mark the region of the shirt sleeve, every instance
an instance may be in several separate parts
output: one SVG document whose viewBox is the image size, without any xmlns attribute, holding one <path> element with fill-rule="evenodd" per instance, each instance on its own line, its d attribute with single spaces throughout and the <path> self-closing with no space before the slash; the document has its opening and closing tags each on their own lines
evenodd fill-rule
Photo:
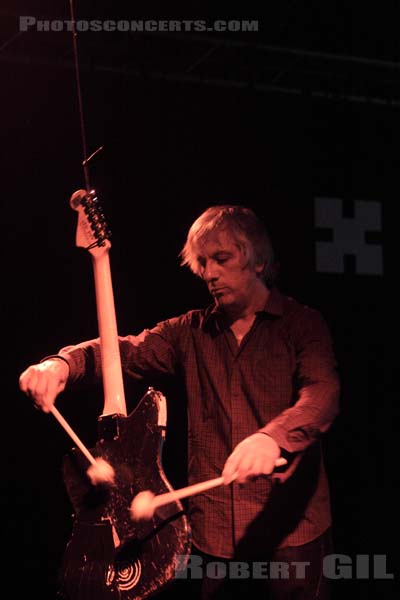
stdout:
<svg viewBox="0 0 400 600">
<path fill-rule="evenodd" d="M 181 319 L 177 317 L 160 323 L 151 329 L 145 329 L 138 335 L 128 335 L 124 337 L 118 337 L 122 370 L 137 381 L 156 375 L 169 374 L 175 374 L 178 362 L 180 333 L 182 329 Z M 100 380 L 102 375 L 100 339 L 96 338 L 74 345 L 63 347 L 59 352 L 59 356 L 67 361 L 70 367 L 68 386 L 72 386 L 79 383 L 95 382 Z"/>
<path fill-rule="evenodd" d="M 291 453 L 303 451 L 319 438 L 331 425 L 339 411 L 340 384 L 330 331 L 322 315 L 317 311 L 308 307 L 303 307 L 301 313 L 293 320 L 290 333 L 290 338 L 294 348 L 296 365 L 294 381 L 295 395 L 293 406 L 285 410 L 260 430 L 274 438 L 281 448 Z"/>
</svg>

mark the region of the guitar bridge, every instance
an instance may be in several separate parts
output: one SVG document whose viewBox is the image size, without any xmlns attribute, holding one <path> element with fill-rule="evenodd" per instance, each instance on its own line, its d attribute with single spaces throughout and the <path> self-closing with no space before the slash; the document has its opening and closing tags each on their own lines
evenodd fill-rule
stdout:
<svg viewBox="0 0 400 600">
<path fill-rule="evenodd" d="M 111 415 L 101 415 L 98 419 L 98 439 L 100 443 L 110 442 L 119 438 L 120 434 L 120 415 L 116 413 Z"/>
</svg>

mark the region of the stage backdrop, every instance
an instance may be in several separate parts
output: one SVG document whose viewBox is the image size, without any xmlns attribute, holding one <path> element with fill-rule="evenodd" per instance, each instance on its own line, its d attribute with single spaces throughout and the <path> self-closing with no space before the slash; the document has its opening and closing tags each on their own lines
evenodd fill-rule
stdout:
<svg viewBox="0 0 400 600">
<path fill-rule="evenodd" d="M 280 266 L 278 284 L 282 291 L 321 310 L 332 329 L 343 387 L 340 416 L 325 439 L 326 459 L 331 486 L 336 551 L 354 558 L 356 554 L 387 554 L 389 572 L 396 568 L 391 499 L 395 453 L 393 435 L 399 409 L 393 397 L 384 391 L 383 322 L 383 277 L 393 253 L 387 234 L 399 193 L 399 114 L 395 108 L 239 89 L 131 78 L 127 75 L 84 72 L 84 95 L 89 150 L 104 146 L 90 165 L 91 184 L 96 188 L 112 232 L 111 264 L 120 334 L 135 333 L 163 319 L 210 302 L 201 283 L 179 265 L 178 255 L 190 224 L 209 204 L 242 203 L 252 207 L 267 224 Z M 73 72 L 55 68 L 1 64 L 1 79 L 7 82 L 7 94 L 2 93 L 3 192 L 1 196 L 4 339 L 3 376 L 3 462 L 7 476 L 2 478 L 2 512 L 18 598 L 37 592 L 42 600 L 55 597 L 56 572 L 70 534 L 72 509 L 62 479 L 61 464 L 71 442 L 52 417 L 36 411 L 18 389 L 18 376 L 24 367 L 67 344 L 98 335 L 92 269 L 88 253 L 75 247 L 76 214 L 69 206 L 70 195 L 84 184 L 81 167 L 81 144 Z M 180 385 L 168 381 L 160 383 L 168 398 L 169 420 L 164 466 L 172 485 L 184 485 L 184 439 L 178 434 L 180 421 L 184 422 Z M 101 389 L 66 393 L 58 400 L 58 407 L 89 446 L 95 442 L 97 417 L 102 407 Z M 388 597 L 391 581 L 337 581 L 337 598 L 346 590 L 358 598 Z M 132 409 L 146 388 L 127 382 L 127 401 Z"/>
</svg>

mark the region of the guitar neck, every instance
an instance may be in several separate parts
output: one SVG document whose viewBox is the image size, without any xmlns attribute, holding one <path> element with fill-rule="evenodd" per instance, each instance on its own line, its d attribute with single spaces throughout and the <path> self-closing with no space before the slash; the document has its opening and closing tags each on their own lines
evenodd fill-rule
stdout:
<svg viewBox="0 0 400 600">
<path fill-rule="evenodd" d="M 109 257 L 108 251 L 96 256 L 92 256 L 94 274 L 97 314 L 101 349 L 102 371 L 104 394 L 104 406 L 103 411 L 104 415 L 116 413 L 127 415 L 121 362 L 118 339 L 118 335 Z"/>
</svg>

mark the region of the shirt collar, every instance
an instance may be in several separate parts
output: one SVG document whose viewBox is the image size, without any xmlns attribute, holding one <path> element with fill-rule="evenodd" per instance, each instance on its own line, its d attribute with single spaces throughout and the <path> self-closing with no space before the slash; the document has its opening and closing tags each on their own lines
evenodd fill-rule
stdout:
<svg viewBox="0 0 400 600">
<path fill-rule="evenodd" d="M 274 286 L 270 291 L 267 300 L 263 309 L 257 312 L 257 314 L 265 314 L 274 316 L 278 317 L 284 315 L 284 307 L 283 296 L 279 289 Z"/>
<path fill-rule="evenodd" d="M 267 300 L 263 309 L 260 310 L 255 314 L 264 316 L 268 318 L 269 316 L 276 317 L 282 316 L 284 312 L 283 301 L 283 295 L 275 285 L 270 291 Z M 223 313 L 219 307 L 214 303 L 206 308 L 203 320 L 203 327 L 206 327 L 212 323 L 218 326 L 223 320 Z"/>
</svg>

